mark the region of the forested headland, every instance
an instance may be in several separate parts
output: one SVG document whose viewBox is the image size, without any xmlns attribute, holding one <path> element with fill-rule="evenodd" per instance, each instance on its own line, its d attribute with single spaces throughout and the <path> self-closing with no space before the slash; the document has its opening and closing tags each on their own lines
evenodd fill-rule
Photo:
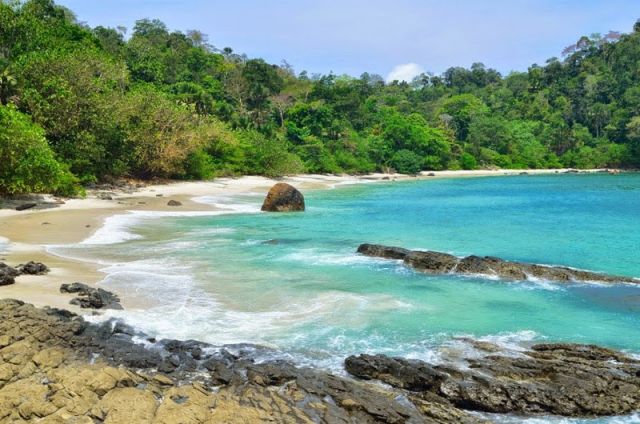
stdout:
<svg viewBox="0 0 640 424">
<path fill-rule="evenodd" d="M 286 62 L 276 65 L 235 53 L 231 48 L 216 49 L 200 31 L 174 32 L 159 20 L 141 19 L 132 29 L 91 27 L 78 22 L 73 12 L 48 0 L 0 1 L 0 193 L 53 192 L 64 195 L 77 195 L 82 185 L 124 177 L 141 178 L 209 179 L 216 176 L 251 174 L 274 176 L 297 173 L 362 173 L 393 170 L 410 174 L 424 170 L 493 168 L 614 167 L 640 167 L 640 22 L 627 35 L 615 32 L 585 36 L 543 65 L 531 65 L 527 71 L 502 74 L 478 62 L 469 69 L 454 67 L 440 75 L 422 74 L 410 82 L 385 82 L 381 76 L 365 73 L 360 76 L 298 74 Z"/>
</svg>

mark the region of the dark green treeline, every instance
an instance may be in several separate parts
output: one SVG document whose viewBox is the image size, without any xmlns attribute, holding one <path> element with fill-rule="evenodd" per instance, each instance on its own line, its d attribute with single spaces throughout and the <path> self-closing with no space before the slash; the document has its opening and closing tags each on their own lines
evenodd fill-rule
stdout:
<svg viewBox="0 0 640 424">
<path fill-rule="evenodd" d="M 532 65 L 527 72 L 504 75 L 479 63 L 467 68 L 450 68 L 442 75 L 421 75 L 413 81 L 385 83 L 380 76 L 365 73 L 358 78 L 348 76 L 296 74 L 285 62 L 278 66 L 237 54 L 231 49 L 215 50 L 200 31 L 172 32 L 160 21 L 143 19 L 127 34 L 126 28 L 91 28 L 77 22 L 71 11 L 48 0 L 0 1 L 0 194 L 49 191 L 73 195 L 81 184 L 120 177 L 204 179 L 220 175 L 258 174 L 273 176 L 302 172 L 323 173 L 360 173 L 391 169 L 406 173 L 440 169 L 577 167 L 636 167 L 640 165 L 640 24 L 629 34 L 612 33 L 583 37 L 563 52 L 563 59 L 550 58 L 544 66 Z"/>
</svg>

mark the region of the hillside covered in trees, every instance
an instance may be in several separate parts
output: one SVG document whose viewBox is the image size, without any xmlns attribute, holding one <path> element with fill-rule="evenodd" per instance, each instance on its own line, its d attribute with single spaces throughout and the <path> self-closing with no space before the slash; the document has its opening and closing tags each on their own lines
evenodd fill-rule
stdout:
<svg viewBox="0 0 640 424">
<path fill-rule="evenodd" d="M 200 31 L 173 32 L 158 20 L 141 19 L 130 32 L 123 28 L 90 28 L 78 22 L 71 11 L 48 0 L 0 1 L 0 194 L 53 191 L 62 194 L 76 194 L 79 185 L 118 177 L 204 179 L 220 175 L 258 174 L 273 176 L 295 173 L 360 173 L 391 169 L 406 173 L 441 169 L 578 167 L 640 167 L 640 23 L 631 34 L 613 33 L 583 37 L 563 52 L 563 59 L 550 58 L 544 66 L 532 65 L 527 72 L 515 72 L 505 76 L 477 62 L 470 69 L 450 68 L 442 75 L 421 75 L 411 82 L 386 82 L 379 76 L 366 73 L 360 76 L 296 74 L 286 62 L 278 66 L 234 53 L 231 48 L 215 49 Z"/>
</svg>

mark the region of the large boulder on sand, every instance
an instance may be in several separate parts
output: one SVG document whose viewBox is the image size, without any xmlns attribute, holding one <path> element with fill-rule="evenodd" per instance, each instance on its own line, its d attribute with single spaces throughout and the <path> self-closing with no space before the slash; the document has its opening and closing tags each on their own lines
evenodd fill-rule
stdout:
<svg viewBox="0 0 640 424">
<path fill-rule="evenodd" d="M 45 264 L 38 262 L 31 261 L 23 265 L 18 266 L 17 270 L 24 275 L 41 275 L 45 274 L 49 272 L 49 268 Z"/>
<path fill-rule="evenodd" d="M 261 210 L 271 212 L 281 212 L 304 211 L 305 209 L 304 195 L 294 187 L 286 183 L 277 183 L 271 188 L 266 197 L 262 206 Z"/>
<path fill-rule="evenodd" d="M 10 285 L 15 283 L 15 277 L 20 276 L 20 271 L 3 263 L 0 262 L 0 286 Z"/>
</svg>

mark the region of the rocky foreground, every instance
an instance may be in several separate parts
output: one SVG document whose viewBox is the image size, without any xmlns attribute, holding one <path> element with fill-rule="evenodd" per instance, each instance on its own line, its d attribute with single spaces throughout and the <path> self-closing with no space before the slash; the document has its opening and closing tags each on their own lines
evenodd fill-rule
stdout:
<svg viewBox="0 0 640 424">
<path fill-rule="evenodd" d="M 431 251 L 413 251 L 405 248 L 372 244 L 363 244 L 358 247 L 357 252 L 367 256 L 398 260 L 402 260 L 407 265 L 419 271 L 434 274 L 448 274 L 479 275 L 510 280 L 527 281 L 544 280 L 558 282 L 582 282 L 625 283 L 640 284 L 640 279 L 622 276 L 616 276 L 564 267 L 558 266 L 550 266 L 510 261 L 488 256 L 482 257 L 473 255 L 462 258 L 446 253 Z"/>
<path fill-rule="evenodd" d="M 345 362 L 346 368 L 356 379 L 338 377 L 321 371 L 299 368 L 282 361 L 260 363 L 256 358 L 268 356 L 269 349 L 247 345 L 218 348 L 195 341 L 157 340 L 147 337 L 120 322 L 110 321 L 97 326 L 66 310 L 40 309 L 16 300 L 0 300 L 0 422 L 77 423 L 367 423 L 475 423 L 487 421 L 470 411 L 577 416 L 593 416 L 622 414 L 640 409 L 640 362 L 614 351 L 593 346 L 551 344 L 534 346 L 531 350 L 512 354 L 499 353 L 498 346 L 474 341 L 468 342 L 484 354 L 454 366 L 434 366 L 423 362 L 369 355 L 349 357 Z M 373 383 L 367 380 L 377 380 L 386 384 Z"/>
</svg>

